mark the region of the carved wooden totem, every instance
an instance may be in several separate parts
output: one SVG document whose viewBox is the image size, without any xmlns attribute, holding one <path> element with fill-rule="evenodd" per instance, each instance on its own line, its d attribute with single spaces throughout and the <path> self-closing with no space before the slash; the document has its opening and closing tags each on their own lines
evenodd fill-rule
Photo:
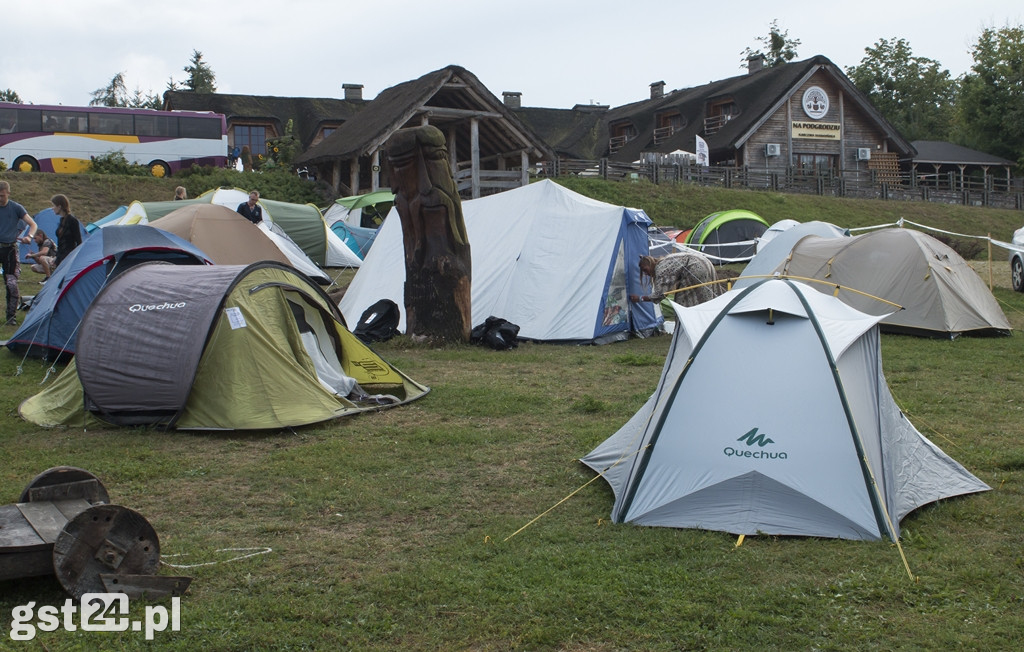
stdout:
<svg viewBox="0 0 1024 652">
<path fill-rule="evenodd" d="M 440 130 L 431 125 L 397 131 L 386 144 L 386 156 L 391 168 L 392 191 L 396 194 L 395 203 L 403 228 L 406 275 L 404 298 L 408 335 L 438 341 L 469 342 L 471 327 L 471 256 L 458 191 L 450 170 L 445 138 Z"/>
</svg>

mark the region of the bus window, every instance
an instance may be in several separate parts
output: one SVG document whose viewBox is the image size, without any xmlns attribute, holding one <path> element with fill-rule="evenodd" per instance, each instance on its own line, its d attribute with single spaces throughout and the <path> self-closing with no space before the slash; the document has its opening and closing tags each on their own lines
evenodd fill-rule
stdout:
<svg viewBox="0 0 1024 652">
<path fill-rule="evenodd" d="M 135 135 L 140 136 L 167 137 L 178 137 L 177 120 L 173 117 L 153 115 L 135 115 Z"/>
<path fill-rule="evenodd" d="M 0 109 L 0 133 L 10 133 L 16 131 L 17 127 L 17 109 Z"/>
<path fill-rule="evenodd" d="M 89 133 L 101 134 L 124 135 L 132 135 L 132 116 L 128 115 L 104 113 L 95 113 L 89 115 Z"/>
<path fill-rule="evenodd" d="M 181 137 L 209 139 L 221 139 L 222 134 L 221 129 L 221 120 L 218 118 L 205 118 L 179 117 L 179 129 Z"/>
<path fill-rule="evenodd" d="M 43 126 L 43 131 L 58 132 L 87 133 L 88 129 L 88 118 L 86 113 L 73 112 L 69 111 L 44 111 L 42 114 Z"/>
<path fill-rule="evenodd" d="M 88 116 L 84 113 L 79 114 L 69 113 L 67 119 L 67 125 L 65 130 L 69 132 L 80 133 L 88 133 Z"/>
<path fill-rule="evenodd" d="M 19 108 L 17 111 L 17 120 L 16 131 L 21 132 L 37 132 L 42 130 L 42 112 L 38 109 Z"/>
</svg>

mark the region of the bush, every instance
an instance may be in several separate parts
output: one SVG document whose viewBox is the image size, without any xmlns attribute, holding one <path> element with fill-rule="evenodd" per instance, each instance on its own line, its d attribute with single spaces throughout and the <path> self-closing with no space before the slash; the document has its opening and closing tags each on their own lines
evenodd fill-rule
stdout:
<svg viewBox="0 0 1024 652">
<path fill-rule="evenodd" d="M 190 169 L 181 171 L 174 176 L 179 184 L 187 187 L 190 197 L 195 197 L 211 189 L 219 187 L 239 188 L 247 191 L 256 190 L 260 192 L 261 197 L 278 201 L 303 204 L 310 203 L 322 208 L 329 205 L 337 197 L 328 185 L 302 179 L 282 166 L 277 166 L 253 172 L 239 172 L 233 169 L 202 167 L 194 166 Z"/>
<path fill-rule="evenodd" d="M 93 157 L 87 171 L 96 174 L 106 174 L 136 176 L 150 176 L 151 172 L 148 166 L 129 163 L 124 154 L 123 149 Z"/>
<path fill-rule="evenodd" d="M 951 237 L 944 235 L 933 235 L 936 239 L 950 247 L 965 260 L 972 260 L 982 258 L 984 253 L 986 253 L 986 246 L 982 241 L 974 239 L 966 240 Z"/>
</svg>

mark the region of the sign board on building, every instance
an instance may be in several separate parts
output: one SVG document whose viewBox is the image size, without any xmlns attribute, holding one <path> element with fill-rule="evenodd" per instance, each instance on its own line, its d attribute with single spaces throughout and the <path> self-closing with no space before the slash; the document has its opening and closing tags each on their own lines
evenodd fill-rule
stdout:
<svg viewBox="0 0 1024 652">
<path fill-rule="evenodd" d="M 791 124 L 792 134 L 792 138 L 807 139 L 832 140 L 840 140 L 841 136 L 841 123 L 829 123 L 802 121 L 793 121 Z"/>
</svg>

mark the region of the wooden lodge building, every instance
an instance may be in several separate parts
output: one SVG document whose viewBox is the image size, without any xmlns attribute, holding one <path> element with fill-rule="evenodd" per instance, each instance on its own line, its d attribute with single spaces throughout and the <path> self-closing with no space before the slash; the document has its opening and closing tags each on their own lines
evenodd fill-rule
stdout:
<svg viewBox="0 0 1024 652">
<path fill-rule="evenodd" d="M 450 66 L 384 90 L 372 101 L 362 100 L 361 86 L 348 84 L 344 100 L 262 97 L 174 92 L 165 93 L 165 108 L 218 111 L 228 116 L 229 147 L 247 144 L 255 154 L 264 153 L 253 134 L 256 128 L 269 139 L 283 134 L 286 122 L 293 121 L 293 135 L 300 140 L 303 152 L 295 159 L 294 165 L 315 168 L 318 179 L 326 181 L 340 194 L 357 194 L 389 186 L 383 148 L 398 129 L 431 124 L 445 133 L 453 176 L 463 196 L 474 197 L 530 183 L 528 169 L 555 157 L 552 150 L 468 71 L 458 66 Z"/>
<path fill-rule="evenodd" d="M 265 140 L 282 135 L 289 123 L 303 150 L 293 163 L 313 170 L 339 194 L 357 194 L 389 186 L 383 149 L 391 135 L 402 128 L 432 123 L 446 133 L 452 173 L 464 197 L 471 198 L 528 183 L 531 172 L 553 176 L 595 169 L 598 165 L 633 167 L 646 164 L 693 163 L 695 155 L 706 147 L 707 160 L 698 161 L 702 166 L 758 174 L 774 188 L 780 175 L 825 177 L 870 179 L 871 184 L 889 183 L 896 186 L 952 165 L 961 175 L 978 170 L 987 177 L 999 169 L 1009 190 L 1012 162 L 957 147 L 938 148 L 929 142 L 927 160 L 918 160 L 918 151 L 876 109 L 833 62 L 821 55 L 800 61 L 765 68 L 762 57 L 749 59 L 747 73 L 701 86 L 665 92 L 665 82 L 650 83 L 650 98 L 622 106 L 578 105 L 570 109 L 523 107 L 521 93 L 505 91 L 499 100 L 472 73 L 458 66 L 449 66 L 384 90 L 371 101 L 362 98 L 362 86 L 346 83 L 344 99 L 284 98 L 168 91 L 164 108 L 217 111 L 227 115 L 230 147 L 247 143 L 256 154 Z"/>
<path fill-rule="evenodd" d="M 765 68 L 761 58 L 750 59 L 746 74 L 691 88 L 666 92 L 664 82 L 651 83 L 649 99 L 616 108 L 577 106 L 571 112 L 549 113 L 547 109 L 521 109 L 517 112 L 564 157 L 587 160 L 604 158 L 621 163 L 642 162 L 696 154 L 698 137 L 708 145 L 708 165 L 742 167 L 781 171 L 792 169 L 814 171 L 856 169 L 885 165 L 898 167 L 899 161 L 912 159 L 916 150 L 871 104 L 838 67 L 822 55 L 808 60 Z"/>
</svg>

